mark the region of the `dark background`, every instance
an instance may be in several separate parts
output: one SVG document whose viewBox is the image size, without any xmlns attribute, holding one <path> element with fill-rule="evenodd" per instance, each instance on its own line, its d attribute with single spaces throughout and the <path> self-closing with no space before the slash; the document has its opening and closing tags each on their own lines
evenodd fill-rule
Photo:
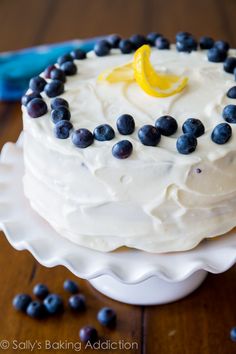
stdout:
<svg viewBox="0 0 236 354">
<path fill-rule="evenodd" d="M 209 275 L 204 284 L 194 293 L 181 301 L 168 305 L 152 307 L 138 307 L 123 305 L 112 301 L 99 294 L 88 285 L 86 281 L 80 281 L 82 291 L 87 295 L 88 311 L 81 315 L 73 316 L 67 311 L 60 317 L 39 322 L 27 318 L 21 314 L 15 313 L 11 306 L 12 297 L 18 292 L 30 292 L 36 282 L 46 282 L 52 291 L 63 294 L 62 283 L 67 276 L 75 279 L 66 269 L 59 267 L 47 269 L 39 265 L 28 252 L 18 252 L 12 249 L 2 233 L 0 239 L 0 339 L 24 341 L 31 340 L 43 341 L 47 339 L 53 341 L 66 340 L 75 342 L 79 340 L 78 329 L 85 324 L 94 324 L 103 338 L 114 340 L 138 341 L 139 351 L 129 351 L 129 353 L 190 354 L 236 354 L 236 344 L 229 339 L 229 331 L 236 323 L 235 295 L 236 291 L 236 272 L 235 267 L 221 275 Z M 158 0 L 69 0 L 0 0 L 0 51 L 19 49 L 28 46 L 77 38 L 83 38 L 111 33 L 119 33 L 123 36 L 128 36 L 134 33 L 146 34 L 151 31 L 159 31 L 173 41 L 176 31 L 187 30 L 197 36 L 208 35 L 229 41 L 232 46 L 236 46 L 236 30 L 235 26 L 236 0 L 182 0 L 178 1 Z M 0 107 L 0 146 L 7 141 L 15 141 L 22 128 L 20 104 L 1 102 Z M 118 312 L 118 325 L 116 330 L 112 331 L 101 328 L 96 319 L 97 310 L 104 305 L 112 306 Z M 9 349 L 4 352 L 15 353 L 17 350 Z M 113 353 L 125 352 L 117 350 Z M 64 351 L 52 350 L 58 353 Z"/>
</svg>

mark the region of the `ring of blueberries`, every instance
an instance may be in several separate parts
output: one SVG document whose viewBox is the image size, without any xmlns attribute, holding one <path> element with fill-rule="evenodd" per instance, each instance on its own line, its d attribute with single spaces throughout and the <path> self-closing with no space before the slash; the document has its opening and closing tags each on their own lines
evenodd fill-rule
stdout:
<svg viewBox="0 0 236 354">
<path fill-rule="evenodd" d="M 44 72 L 44 78 L 40 76 L 35 77 L 30 80 L 29 87 L 33 93 L 22 96 L 22 103 L 27 109 L 29 116 L 33 118 L 37 118 L 42 116 L 48 112 L 48 108 L 41 95 L 43 91 L 51 100 L 51 119 L 54 124 L 54 133 L 57 138 L 62 139 L 66 139 L 71 136 L 72 143 L 79 148 L 86 148 L 94 142 L 94 139 L 98 141 L 107 141 L 112 140 L 115 136 L 115 131 L 109 124 L 102 124 L 98 126 L 91 132 L 85 128 L 74 130 L 70 118 L 71 116 L 68 102 L 59 96 L 64 92 L 64 85 L 67 76 L 71 76 L 77 74 L 77 67 L 73 60 L 83 60 L 87 57 L 86 52 L 78 48 L 69 53 L 59 57 L 56 64 L 48 66 Z M 228 57 L 229 45 L 226 41 L 221 40 L 215 41 L 210 37 L 202 36 L 198 42 L 189 32 L 179 32 L 176 36 L 176 51 L 190 53 L 197 50 L 198 46 L 203 50 L 207 50 L 207 55 L 208 61 L 216 63 L 223 62 L 223 70 L 228 73 L 233 74 L 236 80 L 236 57 Z M 119 48 L 123 54 L 129 54 L 145 44 L 156 47 L 159 50 L 170 49 L 170 44 L 169 40 L 159 33 L 152 32 L 145 36 L 136 34 L 127 39 L 122 39 L 118 34 L 113 34 L 97 42 L 94 47 L 95 54 L 100 57 L 109 55 L 111 48 Z M 143 145 L 150 146 L 158 146 L 162 136 L 168 137 L 176 133 L 178 126 L 177 121 L 172 117 L 167 115 L 161 117 L 156 120 L 155 125 L 144 125 L 138 131 L 138 138 Z M 204 134 L 205 128 L 201 121 L 195 118 L 188 118 L 184 123 L 182 127 L 183 134 L 177 138 L 176 145 L 177 151 L 182 154 L 189 154 L 195 151 L 197 144 L 197 138 Z M 212 141 L 217 144 L 224 144 L 232 137 L 232 130 L 229 124 L 236 124 L 236 105 L 230 104 L 223 109 L 222 116 L 227 123 L 221 123 L 215 126 L 211 134 Z M 120 135 L 129 135 L 134 133 L 135 129 L 135 120 L 130 114 L 124 114 L 117 118 L 116 127 Z M 119 159 L 126 159 L 132 154 L 133 148 L 131 141 L 125 139 L 118 142 L 113 146 L 112 151 L 113 156 Z M 226 94 L 228 98 L 236 99 L 236 86 L 232 86 Z M 48 83 L 45 79 L 51 79 Z"/>
</svg>

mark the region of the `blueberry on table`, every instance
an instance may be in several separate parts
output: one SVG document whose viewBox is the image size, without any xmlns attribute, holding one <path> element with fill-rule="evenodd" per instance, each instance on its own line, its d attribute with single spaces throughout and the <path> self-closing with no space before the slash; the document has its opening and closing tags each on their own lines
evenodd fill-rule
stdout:
<svg viewBox="0 0 236 354">
<path fill-rule="evenodd" d="M 195 138 L 199 137 L 204 134 L 205 130 L 205 128 L 202 122 L 198 119 L 192 118 L 190 118 L 186 120 L 183 125 L 182 128 L 183 133 L 188 133 L 192 134 Z"/>
<path fill-rule="evenodd" d="M 57 107 L 63 106 L 67 108 L 69 108 L 69 104 L 65 99 L 58 97 L 60 98 L 54 98 L 51 102 L 51 108 L 54 109 L 59 108 Z"/>
<path fill-rule="evenodd" d="M 117 324 L 116 323 L 117 318 L 116 313 L 113 309 L 108 307 L 103 307 L 98 313 L 97 318 L 101 325 L 109 327 L 113 327 Z"/>
<path fill-rule="evenodd" d="M 52 314 L 57 314 L 62 312 L 64 307 L 63 301 L 61 297 L 57 294 L 50 294 L 44 299 L 43 303 L 48 313 L 54 315 Z"/>
<path fill-rule="evenodd" d="M 99 141 L 108 141 L 113 139 L 115 135 L 114 129 L 109 125 L 107 124 L 103 124 L 98 126 L 94 129 L 93 135 L 94 133 L 94 138 Z"/>
<path fill-rule="evenodd" d="M 122 40 L 121 40 L 119 44 L 119 48 L 123 54 L 129 54 L 133 52 L 134 51 L 134 47 L 132 42 L 128 39 L 124 39 Z"/>
<path fill-rule="evenodd" d="M 230 88 L 227 92 L 227 97 L 235 99 L 236 97 L 236 86 L 234 86 Z"/>
<path fill-rule="evenodd" d="M 111 46 L 107 40 L 104 39 L 99 41 L 95 44 L 94 49 L 94 51 L 97 56 L 105 56 L 109 54 L 110 52 Z"/>
<path fill-rule="evenodd" d="M 19 311 L 21 311 L 25 312 L 28 306 L 32 301 L 32 299 L 30 295 L 26 294 L 17 294 L 14 298 L 12 303 L 14 308 Z"/>
<path fill-rule="evenodd" d="M 93 134 L 87 129 L 85 128 L 81 128 L 79 129 L 74 131 L 72 135 L 72 142 L 76 147 L 81 148 L 85 148 L 89 146 L 93 143 L 94 139 L 94 138 Z"/>
<path fill-rule="evenodd" d="M 51 118 L 54 124 L 62 120 L 66 120 L 69 121 L 71 117 L 71 116 L 70 112 L 68 108 L 64 106 L 59 106 L 59 107 L 53 110 L 52 110 L 51 114 Z"/>
<path fill-rule="evenodd" d="M 118 159 L 125 159 L 129 157 L 132 153 L 133 149 L 133 146 L 131 142 L 127 140 L 124 140 L 120 141 L 113 146 L 112 151 L 113 156 L 117 158 Z"/>
<path fill-rule="evenodd" d="M 55 124 L 54 131 L 55 136 L 60 139 L 66 139 L 68 138 L 73 127 L 73 125 L 67 120 L 60 120 Z"/>
<path fill-rule="evenodd" d="M 50 65 L 44 70 L 44 74 L 45 78 L 49 78 L 48 79 L 50 78 L 51 71 L 57 68 L 56 67 L 55 65 Z"/>
<path fill-rule="evenodd" d="M 36 319 L 40 319 L 44 318 L 46 314 L 46 310 L 43 304 L 39 301 L 37 300 L 33 300 L 28 306 L 26 310 L 26 312 L 28 316 Z"/>
<path fill-rule="evenodd" d="M 33 98 L 27 105 L 27 111 L 30 117 L 35 118 L 37 118 L 47 113 L 47 104 L 40 98 Z"/>
<path fill-rule="evenodd" d="M 200 48 L 204 50 L 207 49 L 211 49 L 214 45 L 214 41 L 211 37 L 203 36 L 202 36 L 199 41 Z"/>
<path fill-rule="evenodd" d="M 57 63 L 60 65 L 64 63 L 65 62 L 69 61 L 73 61 L 73 59 L 72 55 L 68 53 L 68 54 L 63 55 L 61 56 L 57 59 Z"/>
<path fill-rule="evenodd" d="M 219 40 L 214 43 L 214 47 L 222 51 L 227 52 L 229 50 L 230 46 L 228 42 L 221 40 Z"/>
<path fill-rule="evenodd" d="M 146 40 L 145 36 L 139 34 L 135 34 L 133 35 L 129 38 L 135 49 L 137 49 L 142 46 L 142 45 L 147 44 L 147 40 Z"/>
<path fill-rule="evenodd" d="M 149 45 L 154 46 L 155 44 L 156 39 L 159 37 L 163 37 L 162 35 L 156 32 L 151 32 L 146 36 L 146 40 Z"/>
<path fill-rule="evenodd" d="M 64 84 L 59 80 L 53 80 L 49 83 L 47 83 L 44 89 L 44 91 L 48 97 L 52 98 L 58 96 L 64 92 Z"/>
<path fill-rule="evenodd" d="M 138 132 L 138 136 L 142 144 L 148 146 L 155 146 L 160 142 L 161 138 L 161 134 L 159 130 L 155 127 L 151 125 L 144 125 L 144 126 L 140 128 Z"/>
<path fill-rule="evenodd" d="M 188 134 L 184 134 L 177 138 L 176 147 L 179 153 L 184 154 L 189 154 L 195 151 L 195 150 L 197 146 L 197 140 L 192 134 L 186 133 Z"/>
<path fill-rule="evenodd" d="M 228 123 L 232 123 L 235 124 L 236 122 L 236 105 L 231 104 L 224 107 L 223 112 L 223 117 Z"/>
<path fill-rule="evenodd" d="M 89 342 L 91 343 L 95 343 L 98 339 L 98 335 L 97 331 L 94 327 L 90 326 L 85 326 L 81 328 L 79 332 L 80 340 L 85 343 Z"/>
<path fill-rule="evenodd" d="M 69 307 L 74 311 L 79 312 L 84 311 L 86 307 L 85 296 L 81 294 L 76 294 L 74 295 L 73 295 L 69 298 L 68 303 Z"/>
<path fill-rule="evenodd" d="M 63 84 L 66 80 L 65 72 L 63 70 L 56 68 L 52 70 L 50 74 L 50 78 L 53 80 L 59 80 L 63 82 Z"/>
<path fill-rule="evenodd" d="M 217 144 L 224 144 L 231 138 L 232 134 L 232 130 L 231 126 L 227 123 L 219 123 L 213 130 L 211 136 L 212 141 L 216 143 Z"/>
<path fill-rule="evenodd" d="M 38 92 L 39 93 L 43 91 L 45 86 L 47 83 L 45 79 L 39 76 L 38 76 L 31 78 L 29 84 L 30 89 L 34 92 Z"/>
<path fill-rule="evenodd" d="M 47 286 L 43 284 L 39 283 L 40 284 L 36 284 L 33 289 L 33 294 L 37 297 L 42 300 L 49 294 L 49 290 Z"/>
<path fill-rule="evenodd" d="M 76 294 L 79 292 L 79 288 L 78 284 L 75 281 L 68 279 L 64 281 L 63 286 L 64 290 L 65 290 L 70 293 L 72 294 Z"/>
<path fill-rule="evenodd" d="M 230 337 L 232 341 L 236 342 L 236 327 L 233 327 L 230 332 Z"/>
<path fill-rule="evenodd" d="M 124 135 L 128 135 L 133 133 L 135 129 L 135 122 L 132 116 L 128 114 L 122 114 L 117 120 L 116 125 L 117 123 L 117 128 L 120 134 Z"/>
<path fill-rule="evenodd" d="M 36 92 L 33 92 L 29 94 L 24 94 L 26 95 L 22 96 L 21 101 L 22 105 L 27 106 L 28 103 L 34 98 L 39 98 L 43 99 L 42 98 L 41 94 Z"/>
<path fill-rule="evenodd" d="M 119 35 L 115 34 L 110 34 L 112 35 L 109 35 L 106 39 L 112 48 L 118 48 L 119 46 L 120 40 L 121 42 L 121 37 Z"/>
<path fill-rule="evenodd" d="M 236 67 L 236 58 L 234 57 L 229 57 L 224 61 L 224 65 L 223 66 L 225 71 L 229 73 L 234 73 L 234 71 Z"/>
<path fill-rule="evenodd" d="M 86 59 L 87 55 L 85 51 L 79 48 L 78 49 L 74 49 L 70 54 L 71 55 L 73 59 L 80 60 Z"/>
<path fill-rule="evenodd" d="M 167 115 L 166 115 L 157 119 L 155 123 L 155 127 L 160 131 L 161 135 L 168 136 L 170 136 L 176 132 L 178 127 L 177 121 L 172 117 Z"/>
<path fill-rule="evenodd" d="M 219 49 L 216 47 L 211 47 L 213 48 L 209 49 L 207 53 L 208 61 L 213 62 L 224 62 L 227 56 L 227 52 Z"/>
<path fill-rule="evenodd" d="M 70 76 L 75 75 L 77 72 L 77 66 L 71 61 L 67 61 L 60 65 L 61 70 L 66 74 L 64 75 Z"/>
<path fill-rule="evenodd" d="M 184 40 L 176 42 L 176 47 L 177 51 L 181 52 L 185 52 L 189 53 L 193 51 L 197 50 L 197 42 L 193 37 L 189 37 Z"/>
<path fill-rule="evenodd" d="M 156 48 L 161 50 L 168 49 L 170 48 L 170 44 L 169 40 L 163 37 L 158 37 L 155 42 L 155 44 Z"/>
</svg>

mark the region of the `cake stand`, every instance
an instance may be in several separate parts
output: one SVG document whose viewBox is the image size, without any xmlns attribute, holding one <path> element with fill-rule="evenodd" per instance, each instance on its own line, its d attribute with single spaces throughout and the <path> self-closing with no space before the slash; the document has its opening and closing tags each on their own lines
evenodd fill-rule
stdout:
<svg viewBox="0 0 236 354">
<path fill-rule="evenodd" d="M 22 135 L 16 144 L 10 143 L 5 144 L 2 150 L 0 160 L 0 227 L 4 232 L 8 240 L 13 247 L 19 250 L 27 249 L 43 266 L 52 267 L 58 265 L 63 265 L 80 278 L 86 279 L 99 291 L 109 297 L 122 302 L 139 305 L 148 305 L 168 303 L 184 297 L 197 288 L 204 280 L 208 272 L 217 273 L 223 272 L 230 268 L 235 262 L 236 256 L 236 233 L 231 232 L 221 237 L 204 241 L 197 247 L 190 251 L 164 254 L 153 254 L 131 249 L 105 253 L 85 248 L 77 245 L 59 235 L 51 226 L 32 209 L 23 192 L 22 179 L 24 169 L 23 164 L 22 141 Z"/>
</svg>

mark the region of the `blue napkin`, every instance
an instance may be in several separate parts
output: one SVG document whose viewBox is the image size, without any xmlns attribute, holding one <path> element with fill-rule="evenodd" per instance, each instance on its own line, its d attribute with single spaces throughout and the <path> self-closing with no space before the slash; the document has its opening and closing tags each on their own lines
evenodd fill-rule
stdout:
<svg viewBox="0 0 236 354">
<path fill-rule="evenodd" d="M 71 51 L 76 48 L 80 48 L 87 52 L 93 49 L 94 45 L 98 39 L 103 37 L 97 37 L 86 40 L 74 40 L 56 44 L 39 46 L 25 49 L 18 51 L 0 54 L 0 100 L 11 101 L 15 101 L 19 100 L 28 88 L 30 78 L 36 76 L 44 70 L 47 66 L 55 63 L 58 57 Z"/>
</svg>

